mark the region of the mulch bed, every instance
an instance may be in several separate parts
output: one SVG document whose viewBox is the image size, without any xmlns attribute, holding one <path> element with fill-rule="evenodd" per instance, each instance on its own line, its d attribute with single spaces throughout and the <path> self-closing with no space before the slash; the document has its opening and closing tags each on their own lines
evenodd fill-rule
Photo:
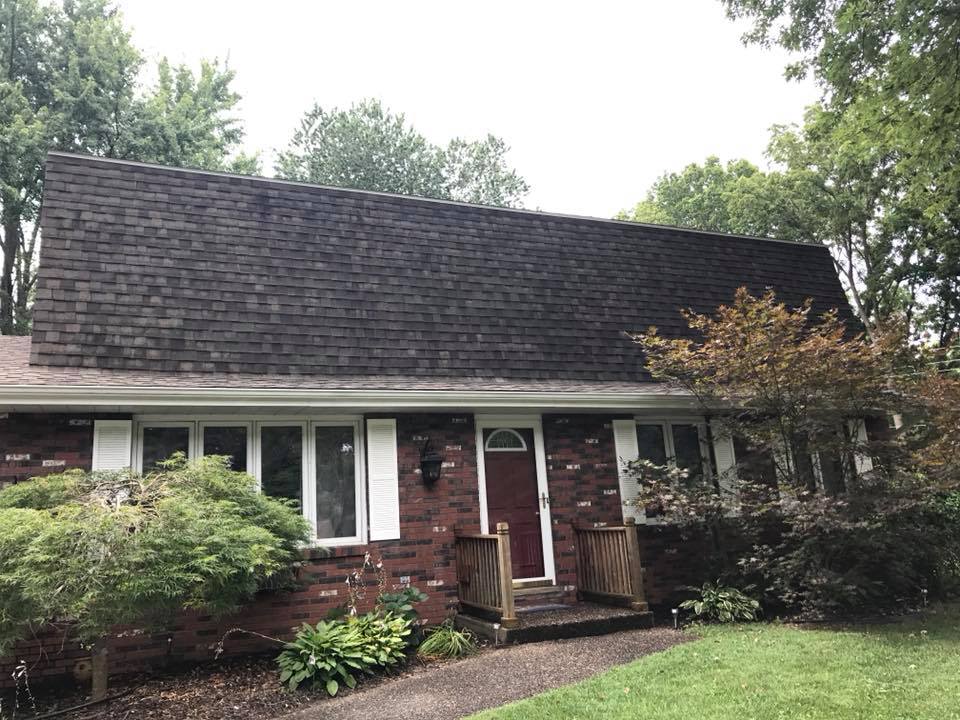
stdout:
<svg viewBox="0 0 960 720">
<path fill-rule="evenodd" d="M 687 635 L 663 628 L 615 633 L 610 635 L 486 649 L 464 660 L 425 664 L 414 660 L 401 674 L 363 679 L 359 687 L 330 700 L 322 689 L 288 691 L 278 683 L 273 656 L 222 661 L 151 677 L 133 677 L 114 681 L 109 691 L 118 698 L 56 716 L 70 720 L 272 720 L 289 715 L 291 720 L 367 717 L 372 708 L 379 720 L 418 718 L 455 718 L 576 681 L 606 669 L 690 639 Z M 21 709 L 15 720 L 27 720 L 83 703 L 87 698 L 77 689 L 44 687 L 34 690 L 37 714 L 29 713 L 30 701 L 21 695 Z M 12 699 L 8 693 L 3 696 L 1 720 L 11 720 Z"/>
<path fill-rule="evenodd" d="M 136 676 L 111 680 L 109 694 L 116 699 L 56 716 L 73 720 L 97 719 L 110 720 L 179 720 L 211 720 L 225 718 L 252 720 L 274 718 L 323 697 L 321 689 L 290 692 L 278 683 L 276 666 L 271 656 L 228 660 L 148 677 Z M 40 716 L 84 703 L 88 699 L 82 690 L 49 686 L 33 689 L 37 712 Z M 19 699 L 21 710 L 16 716 L 17 720 L 26 720 L 35 716 L 27 712 L 32 703 L 22 692 Z M 8 690 L 4 695 L 2 720 L 9 720 L 13 706 L 12 697 Z"/>
</svg>

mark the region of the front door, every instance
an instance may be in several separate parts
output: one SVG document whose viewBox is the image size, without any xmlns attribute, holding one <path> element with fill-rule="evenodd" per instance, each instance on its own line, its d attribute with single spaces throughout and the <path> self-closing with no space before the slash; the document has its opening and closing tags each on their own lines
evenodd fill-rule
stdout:
<svg viewBox="0 0 960 720">
<path fill-rule="evenodd" d="M 500 522 L 508 522 L 509 528 L 513 575 L 515 579 L 544 577 L 543 545 L 540 518 L 541 504 L 538 488 L 533 430 L 528 429 L 498 428 L 483 430 L 485 476 L 488 519 L 491 530 Z"/>
</svg>

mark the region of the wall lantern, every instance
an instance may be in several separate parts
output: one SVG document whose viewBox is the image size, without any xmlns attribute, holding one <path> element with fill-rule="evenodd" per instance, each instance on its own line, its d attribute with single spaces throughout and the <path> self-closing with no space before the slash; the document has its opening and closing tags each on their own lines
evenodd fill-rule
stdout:
<svg viewBox="0 0 960 720">
<path fill-rule="evenodd" d="M 428 485 L 432 485 L 439 479 L 444 458 L 440 453 L 433 448 L 429 439 L 428 439 L 420 451 L 420 467 L 424 483 Z"/>
</svg>

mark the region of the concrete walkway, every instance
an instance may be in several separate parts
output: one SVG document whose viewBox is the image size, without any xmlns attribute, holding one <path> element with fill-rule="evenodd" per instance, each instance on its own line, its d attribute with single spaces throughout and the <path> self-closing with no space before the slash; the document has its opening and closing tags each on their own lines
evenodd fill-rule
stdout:
<svg viewBox="0 0 960 720">
<path fill-rule="evenodd" d="M 463 661 L 431 664 L 337 698 L 325 700 L 285 716 L 283 720 L 355 720 L 368 717 L 380 720 L 454 720 L 484 709 L 498 706 L 557 687 L 573 683 L 617 665 L 629 662 L 641 656 L 666 649 L 685 640 L 685 636 L 670 629 L 657 628 L 650 630 L 635 630 L 600 636 L 518 645 L 486 651 Z"/>
</svg>

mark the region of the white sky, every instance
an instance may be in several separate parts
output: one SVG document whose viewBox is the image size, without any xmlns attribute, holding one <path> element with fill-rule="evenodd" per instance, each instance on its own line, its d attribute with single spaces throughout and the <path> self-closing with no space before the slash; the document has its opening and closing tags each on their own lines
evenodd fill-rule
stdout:
<svg viewBox="0 0 960 720">
<path fill-rule="evenodd" d="M 162 56 L 196 65 L 201 57 L 227 57 L 237 73 L 235 88 L 244 96 L 240 111 L 247 130 L 247 150 L 260 150 L 270 175 L 274 150 L 285 146 L 304 111 L 316 100 L 325 107 L 344 106 L 365 97 L 378 97 L 392 110 L 401 112 L 430 140 L 441 145 L 455 135 L 474 139 L 492 131 L 513 147 L 509 159 L 532 186 L 526 207 L 607 217 L 639 200 L 659 174 L 717 153 L 723 160 L 743 156 L 761 165 L 770 125 L 801 120 L 803 108 L 818 97 L 813 84 L 787 83 L 781 75 L 786 57 L 780 52 L 741 45 L 741 28 L 727 20 L 719 0 L 642 0 L 630 2 L 507 2 L 321 1 L 119 0 L 137 45 L 152 59 Z"/>
</svg>

